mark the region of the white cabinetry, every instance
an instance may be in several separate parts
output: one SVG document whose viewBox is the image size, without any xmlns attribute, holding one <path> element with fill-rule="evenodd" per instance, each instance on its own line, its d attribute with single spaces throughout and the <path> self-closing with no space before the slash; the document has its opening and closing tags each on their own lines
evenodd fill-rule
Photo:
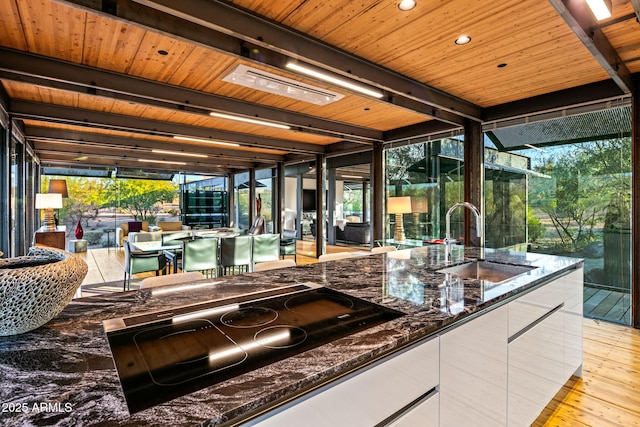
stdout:
<svg viewBox="0 0 640 427">
<path fill-rule="evenodd" d="M 428 415 L 419 425 L 427 427 L 438 425 L 437 389 L 439 376 L 439 343 L 437 337 L 426 342 L 417 344 L 399 353 L 381 361 L 292 402 L 246 424 L 250 426 L 271 427 L 324 427 L 328 426 L 371 427 L 386 420 L 391 423 L 394 413 L 398 415 L 397 426 L 412 425 L 401 420 L 417 416 Z"/>
<path fill-rule="evenodd" d="M 440 388 L 440 425 L 445 427 L 474 426 L 506 426 L 507 378 L 507 307 L 503 306 L 480 316 L 441 335 L 440 340 L 441 349 Z"/>
<path fill-rule="evenodd" d="M 529 426 L 537 417 L 572 374 L 581 372 L 582 356 L 582 268 L 559 278 L 545 286 L 523 296 L 508 304 L 509 312 L 509 340 L 508 351 L 509 359 L 508 382 L 508 426 Z"/>
</svg>

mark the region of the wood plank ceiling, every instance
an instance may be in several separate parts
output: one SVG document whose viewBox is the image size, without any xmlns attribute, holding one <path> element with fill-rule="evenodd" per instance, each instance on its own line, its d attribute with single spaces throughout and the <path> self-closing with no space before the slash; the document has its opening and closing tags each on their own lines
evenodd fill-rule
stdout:
<svg viewBox="0 0 640 427">
<path fill-rule="evenodd" d="M 372 144 L 458 131 L 466 120 L 488 122 L 610 98 L 629 96 L 628 75 L 640 72 L 640 30 L 632 0 L 613 0 L 613 17 L 600 24 L 584 13 L 582 0 L 418 0 L 415 10 L 400 12 L 397 0 L 259 0 L 210 1 L 206 0 L 0 0 L 0 97 L 45 166 L 78 166 L 162 169 L 218 174 L 314 158 L 318 154 L 369 150 Z M 221 80 L 240 64 L 342 94 L 344 98 L 326 105 L 318 105 L 237 85 Z M 379 99 L 290 71 L 285 64 L 291 61 L 310 65 L 383 92 Z M 209 116 L 212 111 L 288 125 L 288 130 Z M 173 139 L 175 135 L 240 144 L 233 146 Z M 471 43 L 460 46 L 453 41 L 462 34 L 471 36 Z M 139 163 L 139 159 L 183 162 L 187 164 Z M 200 154 L 196 159 L 165 151 Z M 581 37 L 580 27 L 594 39 Z M 579 26 L 570 20 L 577 15 Z"/>
</svg>

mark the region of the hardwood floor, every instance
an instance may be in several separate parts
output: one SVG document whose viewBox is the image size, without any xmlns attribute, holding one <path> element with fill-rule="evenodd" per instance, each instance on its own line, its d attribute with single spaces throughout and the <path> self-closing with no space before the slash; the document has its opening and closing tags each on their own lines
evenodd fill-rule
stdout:
<svg viewBox="0 0 640 427">
<path fill-rule="evenodd" d="M 592 319 L 584 319 L 584 352 L 583 379 L 573 378 L 554 399 L 533 425 L 537 427 L 568 426 L 640 426 L 640 330 Z"/>
<path fill-rule="evenodd" d="M 632 328 L 618 325 L 599 320 L 584 318 L 584 355 L 583 378 L 573 377 L 547 407 L 533 425 L 537 427 L 610 426 L 640 426 L 640 331 Z M 82 288 L 82 296 L 89 296 L 105 292 L 122 291 L 124 253 L 121 249 L 93 249 L 82 255 L 89 265 L 89 272 Z M 315 250 L 315 243 L 311 241 L 300 241 L 297 248 L 298 252 L 297 264 L 305 264 L 317 262 L 316 258 L 311 256 Z M 609 304 L 610 300 L 619 297 L 601 294 L 591 302 L 594 310 L 601 304 Z M 362 247 L 328 246 L 326 251 L 330 253 L 367 249 Z M 141 280 L 150 274 L 141 274 L 134 277 L 131 288 L 136 289 Z M 585 289 L 585 302 L 598 293 Z M 604 311 L 606 307 L 602 306 L 600 311 Z"/>
</svg>

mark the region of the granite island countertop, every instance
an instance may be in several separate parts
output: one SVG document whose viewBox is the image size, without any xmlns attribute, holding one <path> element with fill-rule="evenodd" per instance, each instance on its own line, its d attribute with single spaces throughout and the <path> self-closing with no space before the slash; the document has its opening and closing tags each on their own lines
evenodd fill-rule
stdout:
<svg viewBox="0 0 640 427">
<path fill-rule="evenodd" d="M 161 293 L 150 289 L 76 299 L 57 317 L 41 328 L 22 335 L 0 338 L 0 405 L 0 422 L 4 425 L 177 425 L 220 425 L 235 424 L 252 412 L 267 408 L 282 399 L 289 399 L 320 383 L 324 382 L 416 341 L 431 336 L 477 312 L 490 309 L 563 273 L 578 268 L 582 260 L 529 253 L 486 252 L 485 259 L 513 265 L 529 265 L 537 268 L 496 285 L 475 279 L 461 279 L 451 276 L 447 286 L 442 286 L 446 276 L 437 270 L 477 258 L 479 250 L 471 248 L 454 250 L 454 262 L 444 263 L 444 248 L 438 245 L 375 255 L 360 256 L 338 261 L 211 279 L 207 285 Z M 127 408 L 102 322 L 109 319 L 178 307 L 204 301 L 309 282 L 319 284 L 406 313 L 402 317 L 343 338 L 206 388 L 131 415 Z"/>
</svg>

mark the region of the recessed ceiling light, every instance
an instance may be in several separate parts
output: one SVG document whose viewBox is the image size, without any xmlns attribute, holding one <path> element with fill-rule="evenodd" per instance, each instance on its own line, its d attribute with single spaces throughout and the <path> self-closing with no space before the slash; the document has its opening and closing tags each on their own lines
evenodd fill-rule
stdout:
<svg viewBox="0 0 640 427">
<path fill-rule="evenodd" d="M 455 44 L 458 45 L 465 45 L 469 43 L 470 43 L 471 39 L 472 38 L 466 35 L 462 35 L 455 40 Z"/>
<path fill-rule="evenodd" d="M 231 120 L 260 125 L 265 126 L 273 127 L 281 129 L 290 129 L 290 126 L 266 121 L 230 115 L 221 113 L 212 112 L 209 114 L 213 117 Z"/>
<path fill-rule="evenodd" d="M 403 11 L 408 11 L 413 9 L 416 5 L 416 1 L 412 0 L 403 0 L 398 4 L 398 8 Z"/>
<path fill-rule="evenodd" d="M 291 62 L 287 62 L 286 67 L 287 68 L 301 73 L 336 85 L 345 88 L 367 95 L 377 98 L 381 98 L 385 95 L 381 92 L 368 87 L 363 86 L 344 79 L 333 76 L 308 67 Z"/>
<path fill-rule="evenodd" d="M 496 66 L 499 68 L 503 68 L 507 66 L 509 64 L 505 63 L 501 63 Z"/>
<path fill-rule="evenodd" d="M 166 150 L 155 149 L 151 149 L 153 153 L 164 154 L 176 155 L 181 156 L 195 157 L 204 158 L 208 158 L 208 156 L 204 154 L 200 154 L 183 152 Z"/>
<path fill-rule="evenodd" d="M 237 147 L 241 145 L 237 143 L 232 143 L 212 140 L 208 139 L 204 139 L 188 137 L 178 136 L 173 136 L 173 138 L 179 140 L 195 142 L 199 142 L 218 145 L 229 146 Z"/>
<path fill-rule="evenodd" d="M 169 55 L 168 54 L 168 52 L 164 50 L 158 50 L 157 53 L 163 56 Z"/>
<path fill-rule="evenodd" d="M 157 160 L 145 159 L 138 159 L 139 162 L 156 163 L 167 164 L 182 165 L 186 165 L 186 162 L 172 161 Z"/>
</svg>

